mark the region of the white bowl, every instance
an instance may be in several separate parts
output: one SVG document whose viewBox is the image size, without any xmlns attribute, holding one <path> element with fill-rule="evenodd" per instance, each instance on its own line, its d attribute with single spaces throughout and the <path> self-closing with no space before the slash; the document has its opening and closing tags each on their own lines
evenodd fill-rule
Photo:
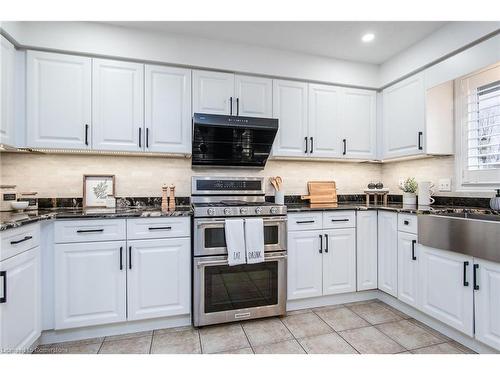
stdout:
<svg viewBox="0 0 500 375">
<path fill-rule="evenodd" d="M 27 208 L 29 204 L 29 202 L 27 201 L 14 201 L 10 203 L 12 204 L 11 205 L 14 210 L 16 210 L 21 211 Z"/>
</svg>

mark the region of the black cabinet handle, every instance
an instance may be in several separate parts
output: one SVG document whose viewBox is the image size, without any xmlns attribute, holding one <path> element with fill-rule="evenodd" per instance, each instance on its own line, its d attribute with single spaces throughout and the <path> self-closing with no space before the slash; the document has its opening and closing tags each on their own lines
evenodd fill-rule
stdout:
<svg viewBox="0 0 500 375">
<path fill-rule="evenodd" d="M 3 290 L 2 297 L 0 297 L 0 304 L 2 303 L 6 303 L 7 301 L 7 271 L 0 271 L 0 277 L 2 277 L 3 281 Z"/>
<path fill-rule="evenodd" d="M 132 246 L 129 246 L 129 269 L 132 269 Z"/>
<path fill-rule="evenodd" d="M 309 153 L 308 152 L 308 140 L 306 136 L 305 138 L 305 154 Z"/>
<path fill-rule="evenodd" d="M 138 144 L 140 149 L 142 146 L 141 140 L 142 136 L 142 130 L 143 129 L 139 128 L 139 139 Z"/>
<path fill-rule="evenodd" d="M 233 100 L 232 96 L 231 98 L 230 96 L 230 115 L 232 115 Z"/>
<path fill-rule="evenodd" d="M 409 225 L 409 221 L 408 220 L 404 220 L 404 225 Z"/>
<path fill-rule="evenodd" d="M 102 232 L 105 230 L 103 229 L 91 229 L 87 230 L 78 230 L 75 232 L 80 233 L 95 233 Z"/>
<path fill-rule="evenodd" d="M 32 236 L 25 236 L 24 238 L 16 241 L 10 241 L 10 243 L 11 245 L 18 244 L 25 241 L 32 239 Z"/>
<path fill-rule="evenodd" d="M 149 128 L 146 128 L 146 148 L 149 148 Z"/>
<path fill-rule="evenodd" d="M 120 270 L 123 270 L 123 247 L 120 247 Z"/>
<path fill-rule="evenodd" d="M 164 227 L 149 227 L 148 230 L 171 230 L 172 228 L 171 226 L 168 226 Z"/>
<path fill-rule="evenodd" d="M 239 116 L 239 98 L 236 98 L 236 108 L 237 106 L 236 116 Z"/>
<path fill-rule="evenodd" d="M 343 139 L 343 155 L 346 155 L 346 139 Z"/>
<path fill-rule="evenodd" d="M 313 137 L 310 137 L 311 147 L 310 153 L 312 154 L 313 152 Z"/>
<path fill-rule="evenodd" d="M 479 267 L 479 265 L 478 264 L 474 264 L 473 269 L 473 282 L 474 286 L 473 287 L 474 290 L 479 290 L 479 285 L 477 283 L 477 271 Z"/>
<path fill-rule="evenodd" d="M 416 240 L 412 240 L 412 259 L 413 261 L 417 260 L 416 256 L 415 255 L 415 246 L 417 241 Z"/>
<path fill-rule="evenodd" d="M 464 261 L 463 266 L 463 286 L 469 286 L 469 283 L 466 278 L 467 274 L 467 267 L 469 264 L 469 262 L 468 261 Z"/>
<path fill-rule="evenodd" d="M 306 220 L 304 221 L 296 221 L 297 224 L 302 224 L 313 223 L 316 221 L 312 220 Z"/>
<path fill-rule="evenodd" d="M 328 239 L 328 234 L 325 234 L 325 253 L 328 253 L 329 248 Z"/>
<path fill-rule="evenodd" d="M 418 149 L 421 150 L 423 149 L 422 144 L 422 138 L 423 132 L 418 132 Z"/>
<path fill-rule="evenodd" d="M 89 146 L 88 145 L 88 135 L 89 125 L 87 124 L 85 124 L 85 145 Z"/>
<path fill-rule="evenodd" d="M 343 218 L 345 219 L 332 219 L 331 222 L 347 222 L 350 220 L 347 218 Z"/>
<path fill-rule="evenodd" d="M 319 253 L 322 253 L 323 251 L 323 241 L 322 237 L 324 237 L 320 234 L 319 236 L 320 240 L 320 246 Z"/>
</svg>

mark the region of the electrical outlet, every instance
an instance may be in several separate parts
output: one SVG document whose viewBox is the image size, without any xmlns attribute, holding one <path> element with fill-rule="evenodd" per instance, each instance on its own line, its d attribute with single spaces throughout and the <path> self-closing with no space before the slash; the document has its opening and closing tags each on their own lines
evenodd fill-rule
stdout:
<svg viewBox="0 0 500 375">
<path fill-rule="evenodd" d="M 450 192 L 451 190 L 451 178 L 442 178 L 444 179 L 439 179 L 438 184 L 438 190 L 442 192 Z"/>
</svg>

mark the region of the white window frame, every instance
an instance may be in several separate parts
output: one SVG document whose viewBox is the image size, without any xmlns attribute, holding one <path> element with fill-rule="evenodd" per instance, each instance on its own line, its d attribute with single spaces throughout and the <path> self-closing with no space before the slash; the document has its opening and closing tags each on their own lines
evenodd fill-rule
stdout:
<svg viewBox="0 0 500 375">
<path fill-rule="evenodd" d="M 499 72 L 495 80 L 500 80 L 500 62 L 455 80 L 454 86 L 455 96 L 454 100 L 455 104 L 455 141 L 456 146 L 455 159 L 455 163 L 456 191 L 477 192 L 490 192 L 494 189 L 500 188 L 500 169 L 496 169 L 476 171 L 467 171 L 467 156 L 468 158 L 466 133 L 465 131 L 467 124 L 467 113 L 464 101 L 468 100 L 467 95 L 470 80 L 476 76 L 481 75 L 489 71 L 495 75 Z M 482 175 L 491 174 L 493 180 L 487 182 L 477 181 L 473 181 L 465 175 L 475 175 Z"/>
</svg>

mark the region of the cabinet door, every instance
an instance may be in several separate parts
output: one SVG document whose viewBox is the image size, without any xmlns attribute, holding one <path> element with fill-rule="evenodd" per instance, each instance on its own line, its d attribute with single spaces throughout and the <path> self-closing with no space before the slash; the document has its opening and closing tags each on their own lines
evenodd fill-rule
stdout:
<svg viewBox="0 0 500 375">
<path fill-rule="evenodd" d="M 377 289 L 378 285 L 377 278 L 377 211 L 373 210 L 374 211 L 358 211 L 357 214 L 356 243 L 357 263 L 356 271 L 357 275 L 357 290 L 359 291 L 373 289 Z"/>
<path fill-rule="evenodd" d="M 288 233 L 288 265 L 287 269 L 288 285 L 287 299 L 289 300 L 320 296 L 323 294 L 322 285 L 322 272 L 323 254 L 319 252 L 323 245 L 320 239 L 321 231 L 297 231 Z"/>
<path fill-rule="evenodd" d="M 40 271 L 40 248 L 36 247 L 32 249 L 10 258 L 0 263 L 0 294 L 1 298 L 5 298 L 5 302 L 0 303 L 0 351 L 28 351 L 41 334 L 41 295 L 40 286 L 41 282 Z M 4 294 L 4 285 L 6 286 Z"/>
<path fill-rule="evenodd" d="M 388 88 L 383 91 L 383 143 L 384 157 L 389 158 L 423 153 L 425 147 L 423 134 L 425 123 L 425 94 L 423 76 L 423 72 L 413 76 Z"/>
<path fill-rule="evenodd" d="M 417 235 L 403 232 L 398 232 L 398 299 L 414 307 L 418 307 L 418 262 Z"/>
<path fill-rule="evenodd" d="M 99 242 L 60 244 L 55 244 L 55 329 L 62 329 L 126 321 L 126 241 L 111 241 L 109 242 Z"/>
<path fill-rule="evenodd" d="M 155 152 L 180 153 L 191 153 L 191 70 L 161 66 L 145 65 L 145 129 L 146 133 L 145 150 Z"/>
<path fill-rule="evenodd" d="M 347 229 L 337 229 L 324 232 L 325 245 L 323 251 L 323 295 L 327 295 L 350 292 L 356 292 L 356 232 L 355 228 L 349 228 Z"/>
<path fill-rule="evenodd" d="M 100 59 L 93 59 L 93 91 L 92 96 L 93 140 L 92 145 L 95 150 L 140 151 L 144 146 L 144 120 L 143 116 L 144 108 L 144 65 L 135 63 Z"/>
<path fill-rule="evenodd" d="M 344 89 L 342 97 L 342 115 L 341 127 L 342 139 L 345 140 L 345 158 L 351 158 L 371 159 L 376 157 L 376 92 L 374 91 L 355 89 Z"/>
<path fill-rule="evenodd" d="M 419 245 L 419 284 L 421 299 L 421 310 L 427 314 L 470 336 L 473 336 L 473 294 L 472 277 L 473 259 L 469 256 Z"/>
<path fill-rule="evenodd" d="M 397 213 L 392 212 L 378 211 L 378 288 L 383 291 L 396 297 L 397 297 L 397 264 L 398 257 L 397 248 L 398 242 L 397 233 Z"/>
<path fill-rule="evenodd" d="M 27 51 L 27 146 L 44 148 L 81 149 L 90 149 L 91 141 L 91 59 L 86 57 L 50 53 L 35 51 Z"/>
<path fill-rule="evenodd" d="M 333 86 L 314 84 L 309 84 L 309 123 L 308 127 L 309 145 L 309 154 L 314 157 L 340 157 L 341 153 L 340 125 L 340 112 L 341 88 Z"/>
<path fill-rule="evenodd" d="M 137 320 L 185 314 L 189 314 L 191 310 L 190 302 L 191 290 L 191 251 L 189 238 L 175 238 L 171 239 L 141 240 L 127 242 L 128 250 L 128 320 Z"/>
<path fill-rule="evenodd" d="M 0 143 L 10 145 L 15 145 L 14 132 L 15 128 L 14 121 L 14 99 L 15 91 L 14 87 L 15 65 L 15 49 L 13 45 L 0 35 Z"/>
<path fill-rule="evenodd" d="M 234 79 L 234 74 L 208 71 L 193 70 L 193 113 L 199 113 L 229 115 L 235 114 L 235 110 Z"/>
<path fill-rule="evenodd" d="M 258 117 L 271 118 L 272 116 L 272 80 L 267 78 L 255 77 L 250 76 L 236 75 L 235 78 L 235 88 L 236 102 L 234 108 L 234 113 L 238 116 Z"/>
<path fill-rule="evenodd" d="M 475 306 L 475 335 L 476 339 L 500 351 L 500 263 L 495 263 L 478 259 L 474 259 L 474 263 L 477 267 L 476 271 L 477 283 L 478 288 L 475 292 L 474 302 Z"/>
<path fill-rule="evenodd" d="M 307 84 L 301 82 L 278 80 L 273 80 L 273 117 L 279 119 L 279 129 L 273 147 L 273 156 L 305 157 L 310 155 L 310 151 L 307 124 L 308 120 L 307 116 L 308 110 L 308 101 Z"/>
</svg>

